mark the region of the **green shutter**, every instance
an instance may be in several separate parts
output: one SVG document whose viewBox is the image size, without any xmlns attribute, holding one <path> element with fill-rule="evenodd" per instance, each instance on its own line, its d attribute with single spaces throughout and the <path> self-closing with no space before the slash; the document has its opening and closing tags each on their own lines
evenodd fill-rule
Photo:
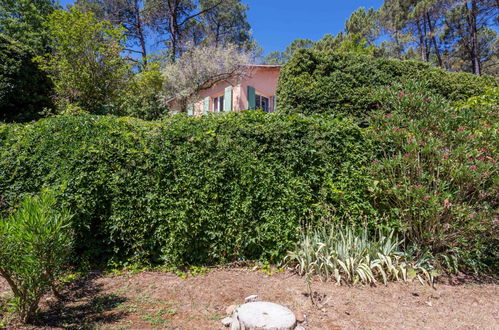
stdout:
<svg viewBox="0 0 499 330">
<path fill-rule="evenodd" d="M 248 86 L 247 96 L 248 98 L 248 109 L 255 109 L 256 107 L 256 92 L 254 87 L 250 86 Z"/>
<path fill-rule="evenodd" d="M 203 113 L 206 114 L 209 112 L 210 101 L 210 97 L 206 97 L 204 100 Z"/>
<path fill-rule="evenodd" d="M 277 109 L 277 95 L 273 97 L 273 111 L 275 112 Z"/>
<path fill-rule="evenodd" d="M 225 112 L 229 112 L 232 111 L 232 87 L 230 86 L 226 88 L 225 87 L 224 100 L 224 110 Z"/>
<path fill-rule="evenodd" d="M 194 108 L 193 104 L 188 104 L 187 109 L 187 113 L 190 117 L 191 116 L 194 114 Z"/>
</svg>

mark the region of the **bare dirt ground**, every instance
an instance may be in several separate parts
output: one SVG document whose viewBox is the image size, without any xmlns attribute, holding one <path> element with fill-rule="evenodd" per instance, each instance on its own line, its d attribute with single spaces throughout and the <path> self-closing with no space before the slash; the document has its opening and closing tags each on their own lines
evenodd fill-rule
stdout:
<svg viewBox="0 0 499 330">
<path fill-rule="evenodd" d="M 206 274 L 183 279 L 172 274 L 155 272 L 146 272 L 116 276 L 95 274 L 84 280 L 76 281 L 64 292 L 66 299 L 60 303 L 50 296 L 43 299 L 39 324 L 28 328 L 123 329 L 143 329 L 160 328 L 183 329 L 223 329 L 219 319 L 225 317 L 226 306 L 242 303 L 246 296 L 257 294 L 264 300 L 282 304 L 294 311 L 302 312 L 307 318 L 307 329 L 377 329 L 381 328 L 396 329 L 499 329 L 499 286 L 495 284 L 481 284 L 471 283 L 455 285 L 437 284 L 435 289 L 418 283 L 393 283 L 386 286 L 339 287 L 332 283 L 313 282 L 312 287 L 320 306 L 313 306 L 307 294 L 307 287 L 303 279 L 289 272 L 283 272 L 270 276 L 258 271 L 242 268 L 213 270 Z M 8 292 L 7 284 L 0 279 L 0 298 Z M 9 328 L 21 328 L 11 322 Z"/>
</svg>

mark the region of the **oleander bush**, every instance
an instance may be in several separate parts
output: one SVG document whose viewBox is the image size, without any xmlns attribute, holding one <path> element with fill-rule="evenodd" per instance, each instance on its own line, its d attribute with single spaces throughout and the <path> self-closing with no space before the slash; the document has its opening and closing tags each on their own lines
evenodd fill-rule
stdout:
<svg viewBox="0 0 499 330">
<path fill-rule="evenodd" d="M 499 206 L 498 165 L 498 150 L 499 110 L 491 89 L 485 96 L 454 104 L 442 96 L 432 92 L 423 81 L 409 84 L 395 84 L 379 90 L 376 96 L 383 100 L 380 109 L 371 113 L 369 120 L 370 127 L 364 131 L 375 147 L 375 156 L 368 168 L 372 178 L 369 196 L 373 206 L 377 211 L 390 217 L 389 223 L 397 227 L 407 240 L 430 250 L 445 268 L 456 268 L 479 271 L 487 270 L 497 273 L 499 256 L 497 212 Z"/>
<path fill-rule="evenodd" d="M 450 73 L 430 66 L 421 62 L 381 58 L 375 58 L 365 55 L 305 49 L 296 52 L 294 56 L 282 69 L 278 88 L 279 112 L 308 114 L 323 113 L 338 115 L 353 115 L 362 119 L 369 111 L 377 109 L 383 101 L 377 91 L 385 86 L 389 86 L 393 83 L 408 83 L 416 81 L 425 82 L 427 92 L 441 96 L 451 101 L 465 100 L 473 96 L 484 94 L 488 87 L 499 87 L 498 79 L 488 76 L 477 76 L 466 73 Z"/>
<path fill-rule="evenodd" d="M 50 289 L 55 287 L 55 283 L 62 272 L 71 253 L 72 241 L 72 235 L 70 228 L 71 215 L 67 209 L 57 209 L 57 203 L 53 195 L 48 192 L 43 192 L 38 196 L 25 198 L 20 204 L 17 210 L 8 217 L 0 220 L 0 276 L 6 280 L 12 290 L 14 296 L 13 303 L 21 321 L 26 322 L 32 321 L 36 314 L 41 297 Z"/>
<path fill-rule="evenodd" d="M 369 161 L 371 147 L 359 128 L 348 120 L 267 114 L 249 110 L 242 114 L 232 113 L 224 115 L 195 118 L 180 115 L 156 122 L 145 122 L 137 119 L 87 115 L 44 119 L 34 123 L 0 126 L 0 194 L 8 205 L 14 204 L 25 195 L 35 193 L 46 187 L 57 187 L 59 205 L 72 210 L 77 256 L 89 262 L 157 262 L 169 265 L 210 264 L 248 259 L 280 260 L 295 243 L 302 228 L 317 225 L 330 214 L 369 214 L 374 212 L 364 194 L 367 184 L 364 166 Z"/>
</svg>

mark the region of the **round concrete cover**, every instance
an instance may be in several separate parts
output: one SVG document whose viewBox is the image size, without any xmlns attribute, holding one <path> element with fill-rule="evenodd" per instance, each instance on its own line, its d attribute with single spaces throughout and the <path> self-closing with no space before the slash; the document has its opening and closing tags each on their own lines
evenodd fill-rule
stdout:
<svg viewBox="0 0 499 330">
<path fill-rule="evenodd" d="M 254 302 L 241 305 L 236 312 L 241 326 L 252 329 L 268 329 L 283 330 L 294 329 L 296 323 L 296 319 L 294 313 L 286 307 L 270 302 Z"/>
</svg>

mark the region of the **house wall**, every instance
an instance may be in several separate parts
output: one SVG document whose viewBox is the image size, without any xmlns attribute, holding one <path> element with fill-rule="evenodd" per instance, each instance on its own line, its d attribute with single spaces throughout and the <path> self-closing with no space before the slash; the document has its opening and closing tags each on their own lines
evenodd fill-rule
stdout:
<svg viewBox="0 0 499 330">
<path fill-rule="evenodd" d="M 213 105 L 212 98 L 224 94 L 225 88 L 231 86 L 233 87 L 232 96 L 232 111 L 240 111 L 248 109 L 248 98 L 247 94 L 248 86 L 252 86 L 256 89 L 256 93 L 270 98 L 271 97 L 276 95 L 277 85 L 280 71 L 280 67 L 255 67 L 247 74 L 250 76 L 241 82 L 231 81 L 222 82 L 215 85 L 208 89 L 200 91 L 198 95 L 198 100 L 194 104 L 194 115 L 199 116 L 203 114 L 204 110 L 204 100 L 206 97 L 210 97 L 210 112 L 213 111 Z"/>
<path fill-rule="evenodd" d="M 271 67 L 269 68 L 265 67 L 258 67 L 254 69 L 250 79 L 243 81 L 240 85 L 240 90 L 238 108 L 239 112 L 241 110 L 248 109 L 248 98 L 247 94 L 248 86 L 252 86 L 256 89 L 256 93 L 270 98 L 271 97 L 276 95 L 276 91 L 280 72 L 279 68 Z"/>
</svg>

